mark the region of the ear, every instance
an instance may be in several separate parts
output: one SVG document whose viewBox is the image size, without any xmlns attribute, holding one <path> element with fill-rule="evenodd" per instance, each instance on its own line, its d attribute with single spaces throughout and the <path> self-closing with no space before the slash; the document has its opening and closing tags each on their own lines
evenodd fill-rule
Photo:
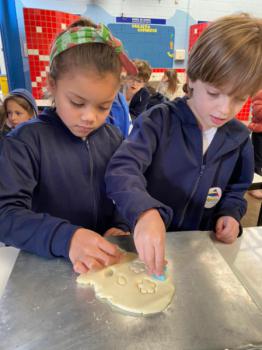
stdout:
<svg viewBox="0 0 262 350">
<path fill-rule="evenodd" d="M 193 89 L 193 87 L 192 80 L 188 78 L 187 79 L 187 84 L 189 89 Z"/>
<path fill-rule="evenodd" d="M 47 89 L 50 94 L 54 97 L 56 92 L 56 80 L 55 82 L 54 77 L 53 79 L 49 73 L 47 76 L 46 85 L 47 83 Z"/>
<path fill-rule="evenodd" d="M 193 95 L 193 81 L 191 79 L 187 78 L 187 95 L 190 99 Z"/>
</svg>

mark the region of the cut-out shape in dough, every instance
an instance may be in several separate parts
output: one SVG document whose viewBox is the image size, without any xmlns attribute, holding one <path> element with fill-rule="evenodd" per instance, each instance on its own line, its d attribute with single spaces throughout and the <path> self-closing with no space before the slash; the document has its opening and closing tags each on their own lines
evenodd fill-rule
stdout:
<svg viewBox="0 0 262 350">
<path fill-rule="evenodd" d="M 131 253 L 125 253 L 120 263 L 105 268 L 99 271 L 86 273 L 78 276 L 77 283 L 93 286 L 97 297 L 104 300 L 113 307 L 126 313 L 136 315 L 148 315 L 160 312 L 167 308 L 171 301 L 174 294 L 175 289 L 170 277 L 170 266 L 166 272 L 166 279 L 162 281 L 155 280 L 147 273 L 143 263 L 137 260 L 137 254 Z"/>
<path fill-rule="evenodd" d="M 143 294 L 152 294 L 156 293 L 156 283 L 152 282 L 151 281 L 147 279 L 143 279 L 138 285 L 139 291 Z"/>
<path fill-rule="evenodd" d="M 132 261 L 129 266 L 130 270 L 138 274 L 141 273 L 145 272 L 146 271 L 146 267 L 144 263 L 141 261 L 137 259 L 133 261 Z"/>
<path fill-rule="evenodd" d="M 117 279 L 117 283 L 122 286 L 128 283 L 127 280 L 127 278 L 123 275 L 118 275 Z"/>
</svg>

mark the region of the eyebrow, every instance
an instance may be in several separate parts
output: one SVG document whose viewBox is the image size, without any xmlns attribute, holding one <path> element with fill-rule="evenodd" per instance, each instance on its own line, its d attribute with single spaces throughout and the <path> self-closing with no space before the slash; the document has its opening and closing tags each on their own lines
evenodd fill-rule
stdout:
<svg viewBox="0 0 262 350">
<path fill-rule="evenodd" d="M 84 101 L 88 101 L 88 100 L 82 97 L 81 96 L 69 91 L 69 94 L 73 96 L 70 97 L 72 97 L 78 98 Z M 105 101 L 98 103 L 101 104 L 106 104 L 111 103 L 115 100 L 110 99 L 110 100 Z"/>
</svg>

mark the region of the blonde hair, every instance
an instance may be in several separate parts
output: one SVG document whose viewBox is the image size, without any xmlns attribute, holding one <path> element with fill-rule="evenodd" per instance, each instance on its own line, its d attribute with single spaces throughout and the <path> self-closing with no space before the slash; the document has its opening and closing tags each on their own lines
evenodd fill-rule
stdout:
<svg viewBox="0 0 262 350">
<path fill-rule="evenodd" d="M 242 13 L 237 15 L 225 16 L 211 23 L 202 33 L 193 47 L 190 53 L 187 72 L 188 78 L 193 81 L 200 80 L 220 88 L 227 87 L 229 83 L 232 88 L 227 94 L 237 96 L 253 96 L 258 90 L 262 88 L 262 19 L 253 17 L 247 14 Z"/>
<path fill-rule="evenodd" d="M 174 94 L 176 91 L 178 86 L 177 86 L 179 82 L 177 75 L 177 73 L 175 69 L 167 69 L 164 73 L 168 80 L 167 81 L 167 91 L 172 94 Z"/>
<path fill-rule="evenodd" d="M 114 48 L 106 44 L 93 42 L 95 43 L 87 43 L 75 46 L 61 53 L 55 57 L 50 68 L 50 76 L 55 80 L 59 79 L 62 75 L 73 69 L 84 69 L 88 67 L 95 69 L 100 75 L 110 72 L 120 81 L 121 68 L 121 64 L 118 56 Z M 79 27 L 92 27 L 96 29 L 97 25 L 87 18 L 81 17 L 80 19 L 72 23 L 68 28 Z M 62 31 L 59 35 L 60 36 L 66 31 Z"/>
<path fill-rule="evenodd" d="M 133 61 L 136 66 L 138 71 L 137 78 L 141 79 L 142 80 L 146 83 L 149 81 L 152 71 L 150 64 L 146 61 L 145 60 L 135 59 Z"/>
</svg>

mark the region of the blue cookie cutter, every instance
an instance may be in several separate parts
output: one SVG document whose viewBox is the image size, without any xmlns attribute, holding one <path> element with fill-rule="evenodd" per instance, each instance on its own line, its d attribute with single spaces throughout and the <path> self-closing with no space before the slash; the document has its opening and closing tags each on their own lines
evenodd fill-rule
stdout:
<svg viewBox="0 0 262 350">
<path fill-rule="evenodd" d="M 153 274 L 151 275 L 153 279 L 160 281 L 165 281 L 167 277 L 166 276 L 167 267 L 165 265 L 164 270 L 164 274 L 159 275 Z"/>
</svg>

